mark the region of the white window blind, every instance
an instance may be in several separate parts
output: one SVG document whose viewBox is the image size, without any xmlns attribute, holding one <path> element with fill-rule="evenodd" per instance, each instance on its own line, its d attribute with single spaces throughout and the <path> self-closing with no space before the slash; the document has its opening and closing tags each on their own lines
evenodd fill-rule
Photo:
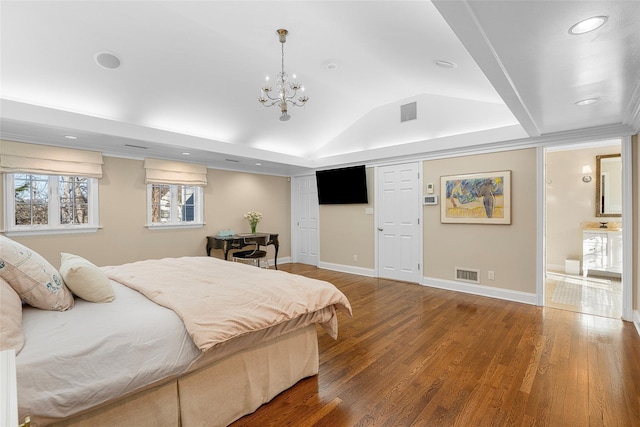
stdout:
<svg viewBox="0 0 640 427">
<path fill-rule="evenodd" d="M 1 140 L 0 145 L 0 172 L 7 173 L 15 173 L 19 172 L 46 175 L 84 176 L 90 178 L 102 178 L 103 155 L 99 152 L 16 142 Z"/>
<path fill-rule="evenodd" d="M 146 171 L 146 184 L 176 184 L 198 186 L 206 186 L 207 182 L 207 170 L 206 165 L 165 160 L 149 158 L 145 158 L 144 163 L 144 167 Z"/>
</svg>

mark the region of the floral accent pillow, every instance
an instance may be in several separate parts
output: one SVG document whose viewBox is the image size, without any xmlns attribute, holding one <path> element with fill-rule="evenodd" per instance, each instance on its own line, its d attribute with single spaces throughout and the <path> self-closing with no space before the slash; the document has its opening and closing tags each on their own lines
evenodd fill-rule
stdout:
<svg viewBox="0 0 640 427">
<path fill-rule="evenodd" d="M 0 275 L 15 291 L 24 302 L 34 307 L 47 310 L 65 311 L 75 306 L 73 296 L 65 285 L 59 272 L 45 260 L 42 256 L 23 245 L 4 236 L 0 236 Z"/>
<path fill-rule="evenodd" d="M 15 349 L 17 355 L 23 347 L 25 341 L 22 326 L 22 304 L 18 295 L 4 279 L 0 278 L 0 351 L 11 349 Z"/>
</svg>

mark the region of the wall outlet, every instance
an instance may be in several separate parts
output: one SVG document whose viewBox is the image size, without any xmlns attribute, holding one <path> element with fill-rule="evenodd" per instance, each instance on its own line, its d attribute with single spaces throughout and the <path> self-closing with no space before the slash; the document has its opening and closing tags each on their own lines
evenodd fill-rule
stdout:
<svg viewBox="0 0 640 427">
<path fill-rule="evenodd" d="M 353 261 L 357 261 L 356 262 L 358 261 L 358 257 L 355 253 L 353 256 Z"/>
<path fill-rule="evenodd" d="M 491 280 L 495 280 L 495 272 L 493 271 L 488 271 L 488 279 Z"/>
</svg>

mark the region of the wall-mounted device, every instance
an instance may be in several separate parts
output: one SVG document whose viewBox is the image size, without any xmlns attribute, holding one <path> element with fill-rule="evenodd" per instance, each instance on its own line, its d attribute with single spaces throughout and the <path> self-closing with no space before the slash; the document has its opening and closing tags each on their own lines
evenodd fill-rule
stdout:
<svg viewBox="0 0 640 427">
<path fill-rule="evenodd" d="M 429 194 L 433 194 L 434 192 L 434 184 L 432 183 L 427 183 L 426 186 L 426 193 Z"/>
<path fill-rule="evenodd" d="M 429 196 L 424 196 L 424 205 L 437 205 L 438 203 L 438 196 L 436 195 L 427 195 Z"/>
</svg>

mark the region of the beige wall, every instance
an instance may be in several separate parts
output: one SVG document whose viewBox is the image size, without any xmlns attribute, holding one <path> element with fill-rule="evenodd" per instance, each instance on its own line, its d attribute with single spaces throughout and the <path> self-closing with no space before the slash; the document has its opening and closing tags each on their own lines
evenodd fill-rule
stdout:
<svg viewBox="0 0 640 427">
<path fill-rule="evenodd" d="M 595 204 L 596 192 L 596 155 L 618 154 L 622 151 L 620 145 L 594 148 L 546 152 L 546 261 L 549 269 L 563 271 L 565 259 L 582 260 L 582 233 L 581 222 L 621 222 L 621 217 L 611 217 L 599 218 L 595 216 L 596 208 Z M 587 184 L 582 181 L 582 165 L 591 165 L 593 180 Z"/>
<path fill-rule="evenodd" d="M 454 267 L 463 267 L 481 269 L 481 285 L 531 293 L 536 293 L 536 149 L 526 149 L 490 154 L 425 161 L 423 165 L 423 183 L 434 182 L 436 194 L 440 194 L 440 176 L 507 170 L 512 170 L 511 213 L 511 225 L 446 224 L 440 224 L 440 206 L 424 206 L 424 276 L 446 280 L 454 280 Z M 495 271 L 495 280 L 488 280 L 488 270 Z"/>
<path fill-rule="evenodd" d="M 206 235 L 216 235 L 220 229 L 232 228 L 237 232 L 249 232 L 249 225 L 242 215 L 249 210 L 261 211 L 264 220 L 258 225 L 258 231 L 278 233 L 280 242 L 279 258 L 290 256 L 290 183 L 288 178 L 208 169 L 208 184 L 204 190 L 204 216 L 206 225 L 202 228 L 163 230 L 150 230 L 146 228 L 146 195 L 145 174 L 142 161 L 118 158 L 104 157 L 103 178 L 99 180 L 100 229 L 97 233 L 11 237 L 38 252 L 56 267 L 60 265 L 60 252 L 74 253 L 85 257 L 98 265 L 112 265 L 152 258 L 206 255 Z M 222 257 L 220 250 L 212 252 L 213 256 Z M 269 257 L 273 258 L 273 247 L 269 246 Z"/>
<path fill-rule="evenodd" d="M 40 253 L 58 267 L 60 251 L 81 254 L 99 265 L 111 265 L 142 259 L 205 254 L 206 236 L 215 234 L 221 229 L 232 228 L 238 232 L 248 231 L 249 227 L 242 215 L 249 210 L 258 210 L 265 215 L 257 230 L 280 233 L 280 257 L 290 257 L 290 184 L 287 178 L 208 169 L 209 184 L 205 189 L 205 227 L 200 229 L 151 231 L 144 227 L 146 219 L 146 191 L 142 161 L 105 157 L 104 176 L 99 182 L 101 228 L 97 233 L 70 235 L 14 237 Z M 512 225 L 440 224 L 438 206 L 424 206 L 424 276 L 452 280 L 454 266 L 480 268 L 482 285 L 535 293 L 535 244 L 536 238 L 535 201 L 536 163 L 535 148 L 484 155 L 425 161 L 423 165 L 423 182 L 433 182 L 439 195 L 440 176 L 464 173 L 512 169 Z M 320 206 L 320 228 L 321 262 L 373 269 L 375 265 L 374 254 L 374 228 L 373 215 L 365 215 L 365 207 L 373 207 L 374 195 L 373 168 L 367 168 L 369 205 Z M 637 134 L 633 137 L 632 150 L 634 198 L 633 206 L 634 246 L 633 309 L 640 310 L 640 195 L 640 145 Z M 495 271 L 495 281 L 487 280 L 487 270 Z M 4 224 L 3 207 L 0 211 L 0 224 Z M 0 185 L 0 200 L 4 201 L 3 189 Z M 213 255 L 221 257 L 220 251 L 214 251 Z M 353 255 L 358 255 L 358 261 L 353 261 Z"/>
<path fill-rule="evenodd" d="M 367 215 L 364 209 L 373 207 L 374 201 L 374 168 L 366 168 L 368 196 L 369 204 L 325 205 L 320 205 L 319 210 L 320 246 L 320 262 L 336 264 L 369 269 L 375 268 L 375 254 L 374 215 Z M 354 255 L 358 257 L 354 262 Z"/>
</svg>

